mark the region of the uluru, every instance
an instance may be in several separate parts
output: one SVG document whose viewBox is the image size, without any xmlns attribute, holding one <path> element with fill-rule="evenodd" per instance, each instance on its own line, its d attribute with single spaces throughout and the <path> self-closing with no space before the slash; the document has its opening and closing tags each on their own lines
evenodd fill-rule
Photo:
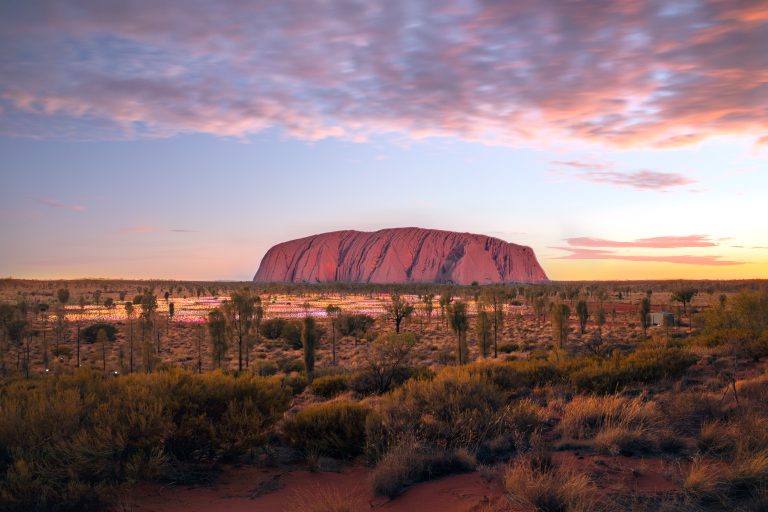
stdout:
<svg viewBox="0 0 768 512">
<path fill-rule="evenodd" d="M 384 229 L 373 232 L 348 230 L 323 233 L 281 243 L 270 248 L 263 258 L 253 282 L 323 283 L 336 282 L 363 283 L 449 283 L 461 285 L 519 282 L 544 282 L 548 279 L 531 248 L 484 235 L 408 227 Z"/>
</svg>

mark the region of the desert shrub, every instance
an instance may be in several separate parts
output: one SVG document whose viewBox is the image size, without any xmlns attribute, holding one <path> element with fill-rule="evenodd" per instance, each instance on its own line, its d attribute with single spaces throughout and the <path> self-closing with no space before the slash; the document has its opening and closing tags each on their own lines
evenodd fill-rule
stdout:
<svg viewBox="0 0 768 512">
<path fill-rule="evenodd" d="M 532 360 L 503 362 L 486 360 L 486 361 L 477 362 L 467 366 L 469 372 L 474 375 L 482 375 L 500 389 L 507 391 L 518 391 L 561 381 L 561 374 L 557 367 L 551 362 L 539 360 Z"/>
<path fill-rule="evenodd" d="M 365 443 L 365 430 L 366 418 L 371 410 L 361 404 L 349 401 L 337 401 L 308 406 L 300 411 L 294 416 L 285 420 L 283 430 L 289 443 L 298 448 L 317 454 L 338 457 L 352 457 L 362 453 Z"/>
<path fill-rule="evenodd" d="M 473 374 L 466 368 L 446 368 L 430 380 L 410 380 L 384 397 L 376 413 L 369 418 L 367 429 L 369 456 L 374 460 L 378 460 L 390 449 L 406 439 L 413 439 L 426 447 L 437 447 L 448 450 L 463 448 L 474 454 L 490 454 L 496 451 L 487 446 L 490 442 L 500 447 L 499 436 L 507 436 L 510 445 L 514 446 L 516 437 L 528 435 L 539 426 L 540 422 L 537 415 L 530 412 L 533 405 L 528 402 L 506 405 L 502 391 L 483 375 Z"/>
<path fill-rule="evenodd" d="M 261 360 L 253 363 L 252 366 L 252 371 L 257 375 L 264 377 L 275 375 L 278 371 L 278 365 L 272 361 Z"/>
<path fill-rule="evenodd" d="M 99 330 L 104 330 L 108 340 L 112 342 L 116 341 L 117 329 L 113 324 L 105 323 L 96 323 L 84 328 L 81 332 L 81 336 L 84 341 L 90 343 L 95 343 L 97 339 Z"/>
<path fill-rule="evenodd" d="M 0 389 L 0 474 L 6 475 L 0 482 L 0 500 L 7 510 L 80 510 L 97 505 L 110 488 L 123 482 L 162 477 L 178 461 L 208 461 L 235 457 L 264 443 L 268 429 L 287 407 L 290 395 L 279 380 L 247 376 L 234 377 L 218 373 L 200 375 L 178 371 L 110 378 L 96 372 L 81 370 L 73 374 L 8 383 Z"/>
<path fill-rule="evenodd" d="M 349 389 L 348 377 L 344 374 L 333 374 L 315 378 L 310 386 L 314 394 L 327 398 L 330 398 L 339 394 Z"/>
<path fill-rule="evenodd" d="M 616 395 L 608 396 L 601 396 L 588 395 L 575 397 L 565 405 L 559 429 L 566 435 L 574 439 L 592 439 L 603 430 L 620 427 L 632 430 L 657 428 L 660 417 L 655 403 L 644 401 L 641 397 L 633 398 L 628 398 Z"/>
<path fill-rule="evenodd" d="M 276 340 L 282 336 L 283 329 L 287 321 L 282 318 L 275 318 L 271 319 L 266 319 L 261 322 L 259 326 L 259 333 L 264 337 L 270 340 Z"/>
<path fill-rule="evenodd" d="M 744 413 L 725 421 L 718 420 L 703 424 L 699 436 L 699 447 L 701 451 L 709 455 L 732 460 L 738 458 L 743 454 L 752 454 L 763 451 L 768 451 L 768 418 L 752 413 Z"/>
<path fill-rule="evenodd" d="M 597 433 L 594 439 L 596 449 L 602 453 L 610 455 L 624 455 L 629 456 L 656 452 L 658 445 L 654 432 L 645 427 L 632 428 L 622 425 L 619 426 L 611 426 Z"/>
<path fill-rule="evenodd" d="M 659 404 L 665 418 L 676 432 L 683 434 L 691 435 L 698 433 L 703 423 L 725 418 L 729 413 L 728 407 L 724 406 L 719 397 L 710 393 L 692 392 L 682 392 L 673 394 L 661 400 Z"/>
<path fill-rule="evenodd" d="M 399 444 L 392 448 L 378 463 L 371 476 L 371 482 L 374 492 L 378 495 L 382 495 L 392 498 L 400 494 L 408 486 L 417 483 L 446 475 L 471 471 L 475 468 L 476 462 L 473 456 L 464 449 L 447 450 L 438 450 L 422 446 L 415 442 L 411 441 Z"/>
<path fill-rule="evenodd" d="M 370 327 L 374 324 L 375 320 L 373 317 L 363 314 L 341 314 L 336 320 L 336 325 L 341 336 L 350 336 L 358 338 L 366 337 Z"/>
<path fill-rule="evenodd" d="M 509 353 L 514 352 L 519 350 L 519 345 L 515 343 L 503 343 L 498 345 L 498 352 L 505 353 Z"/>
<path fill-rule="evenodd" d="M 176 420 L 175 434 L 168 439 L 166 445 L 169 452 L 182 460 L 206 460 L 236 455 L 246 448 L 261 444 L 266 433 L 266 427 L 274 422 L 287 407 L 290 396 L 289 390 L 279 378 L 263 378 L 248 374 L 235 378 L 217 371 L 199 376 L 188 373 L 174 371 L 160 374 L 157 391 L 165 395 L 165 406 Z M 244 428 L 250 429 L 246 443 L 232 439 L 228 434 L 230 429 L 238 430 Z M 245 428 L 237 422 L 247 422 Z"/>
<path fill-rule="evenodd" d="M 537 511 L 546 512 L 590 512 L 596 509 L 595 488 L 588 476 L 582 473 L 571 472 L 553 467 L 542 467 L 527 457 L 521 457 L 508 468 L 504 476 L 504 485 L 510 501 L 523 505 Z"/>
<path fill-rule="evenodd" d="M 292 349 L 302 349 L 301 336 L 301 321 L 297 320 L 286 321 L 286 322 L 283 326 L 280 337 L 286 341 Z"/>
<path fill-rule="evenodd" d="M 653 384 L 667 378 L 679 378 L 696 361 L 696 357 L 684 350 L 676 348 L 666 348 L 662 349 L 646 349 L 640 350 L 625 357 L 617 356 L 607 360 L 591 359 L 589 363 L 572 368 L 569 372 L 570 380 L 577 390 L 605 393 L 612 393 L 632 384 Z"/>
<path fill-rule="evenodd" d="M 278 361 L 277 365 L 278 365 L 279 370 L 287 374 L 294 372 L 299 372 L 299 373 L 304 371 L 304 364 L 302 360 L 297 358 L 286 358 Z"/>
<path fill-rule="evenodd" d="M 288 389 L 291 395 L 296 395 L 304 391 L 307 385 L 307 379 L 302 373 L 295 371 L 287 373 L 280 377 L 283 386 Z"/>
<path fill-rule="evenodd" d="M 764 510 L 768 489 L 768 451 L 763 451 L 751 453 L 745 453 L 728 465 L 698 457 L 694 459 L 683 482 L 683 490 L 695 503 L 714 504 L 720 509 L 727 510 Z"/>
</svg>

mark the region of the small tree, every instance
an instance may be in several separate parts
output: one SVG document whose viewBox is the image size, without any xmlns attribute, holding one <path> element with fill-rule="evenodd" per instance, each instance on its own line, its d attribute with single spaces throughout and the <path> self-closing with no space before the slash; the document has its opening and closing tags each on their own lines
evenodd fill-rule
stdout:
<svg viewBox="0 0 768 512">
<path fill-rule="evenodd" d="M 168 318 L 167 327 L 166 331 L 168 331 L 170 322 L 173 318 L 175 314 L 175 305 L 173 302 L 169 302 L 168 305 Z"/>
<path fill-rule="evenodd" d="M 62 307 L 63 306 L 64 306 L 69 302 L 70 298 L 70 291 L 66 288 L 60 288 L 57 292 L 57 298 Z"/>
<path fill-rule="evenodd" d="M 319 340 L 319 335 L 314 318 L 310 316 L 305 316 L 302 321 L 301 336 L 301 342 L 303 351 L 304 364 L 308 382 L 313 381 L 315 357 L 317 343 Z"/>
<path fill-rule="evenodd" d="M 106 347 L 108 339 L 107 333 L 104 328 L 99 329 L 97 334 L 96 341 L 101 347 L 102 355 L 103 370 L 106 374 L 106 354 L 107 352 Z"/>
<path fill-rule="evenodd" d="M 256 295 L 254 298 L 253 316 L 252 325 L 254 344 L 258 345 L 260 341 L 260 329 L 261 323 L 264 317 L 265 311 L 262 301 L 260 296 Z"/>
<path fill-rule="evenodd" d="M 579 323 L 580 330 L 580 334 L 584 334 L 586 330 L 587 323 L 590 315 L 587 302 L 581 299 L 576 305 L 576 311 Z"/>
<path fill-rule="evenodd" d="M 602 331 L 603 324 L 604 326 L 606 322 L 606 314 L 605 309 L 601 306 L 600 306 L 597 311 L 596 316 L 596 322 L 598 327 L 598 331 Z"/>
<path fill-rule="evenodd" d="M 448 308 L 452 302 L 452 290 L 446 290 L 441 293 L 439 300 L 439 305 L 441 313 L 441 316 L 445 322 L 446 319 L 446 313 Z"/>
<path fill-rule="evenodd" d="M 476 328 L 480 350 L 480 352 L 483 358 L 488 358 L 489 353 L 492 325 L 490 314 L 482 308 L 478 313 L 476 320 Z"/>
<path fill-rule="evenodd" d="M 336 326 L 338 318 L 341 312 L 341 308 L 337 306 L 332 304 L 328 304 L 326 308 L 326 314 L 330 321 L 332 336 L 332 364 L 336 366 Z"/>
<path fill-rule="evenodd" d="M 640 304 L 639 313 L 639 318 L 643 331 L 643 335 L 646 336 L 647 334 L 647 330 L 650 324 L 651 303 L 649 297 L 643 297 Z"/>
<path fill-rule="evenodd" d="M 142 333 L 142 341 L 145 345 L 147 342 L 147 337 L 148 331 L 151 336 L 151 330 L 154 323 L 154 314 L 158 307 L 156 296 L 147 289 L 139 298 L 140 300 Z M 159 354 L 160 349 L 158 336 L 158 344 L 156 349 Z"/>
<path fill-rule="evenodd" d="M 221 368 L 222 361 L 228 349 L 226 331 L 226 319 L 220 308 L 213 308 L 208 314 L 208 319 L 207 324 L 211 341 L 212 355 L 213 361 L 216 368 Z"/>
<path fill-rule="evenodd" d="M 223 305 L 224 312 L 230 325 L 230 329 L 237 338 L 238 350 L 238 371 L 242 371 L 243 366 L 244 342 L 246 336 L 252 327 L 254 314 L 255 300 L 248 290 L 232 293 L 230 301 L 226 301 Z M 246 368 L 248 362 L 246 360 Z"/>
<path fill-rule="evenodd" d="M 134 307 L 132 301 L 128 301 L 124 303 L 124 307 L 129 327 L 129 373 L 133 373 L 134 369 L 134 351 L 133 328 L 132 330 L 133 323 L 132 319 L 134 312 Z"/>
<path fill-rule="evenodd" d="M 553 336 L 558 342 L 558 346 L 562 349 L 567 341 L 569 330 L 569 325 L 570 309 L 565 303 L 552 303 L 550 314 Z"/>
<path fill-rule="evenodd" d="M 391 302 L 384 308 L 390 318 L 395 322 L 396 333 L 400 333 L 400 329 L 402 321 L 410 317 L 414 311 L 414 307 L 397 293 L 393 293 L 391 297 Z"/>
<path fill-rule="evenodd" d="M 434 308 L 433 303 L 435 295 L 432 293 L 427 293 L 422 296 L 422 300 L 424 304 L 424 310 L 428 320 L 428 324 L 431 324 L 431 319 L 432 313 Z"/>
<path fill-rule="evenodd" d="M 14 319 L 6 324 L 6 329 L 8 337 L 12 345 L 16 348 L 17 358 L 17 371 L 19 369 L 23 347 L 23 342 L 27 334 L 28 326 L 27 320 L 23 319 Z"/>
<path fill-rule="evenodd" d="M 466 335 L 469 325 L 466 302 L 461 301 L 457 301 L 447 307 L 447 314 L 449 325 L 457 337 L 457 362 L 460 366 L 468 361 L 468 350 L 466 340 Z"/>
<path fill-rule="evenodd" d="M 381 335 L 369 345 L 366 357 L 367 365 L 374 379 L 377 393 L 383 393 L 389 390 L 395 377 L 406 368 L 410 354 L 417 341 L 415 335 L 411 333 L 390 333 Z"/>
<path fill-rule="evenodd" d="M 682 303 L 683 309 L 683 313 L 687 315 L 687 309 L 686 305 L 691 303 L 693 298 L 698 294 L 698 290 L 691 288 L 683 288 L 672 293 L 671 298 L 674 301 Z"/>
<path fill-rule="evenodd" d="M 14 309 L 10 304 L 0 303 L 0 373 L 5 373 L 6 367 L 5 357 L 7 348 L 6 337 L 7 339 L 7 329 L 11 321 L 13 321 Z"/>
</svg>

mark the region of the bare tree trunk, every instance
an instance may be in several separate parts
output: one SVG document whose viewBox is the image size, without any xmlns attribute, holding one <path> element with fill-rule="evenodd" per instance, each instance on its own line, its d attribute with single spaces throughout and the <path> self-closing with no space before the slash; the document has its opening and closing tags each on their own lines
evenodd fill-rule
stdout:
<svg viewBox="0 0 768 512">
<path fill-rule="evenodd" d="M 78 321 L 77 326 L 76 348 L 76 367 L 80 369 L 80 324 Z"/>
<path fill-rule="evenodd" d="M 201 374 L 202 372 L 202 348 L 203 330 L 202 325 L 199 326 L 198 347 L 198 373 Z"/>
<path fill-rule="evenodd" d="M 133 373 L 134 369 L 134 351 L 132 327 L 132 319 L 129 318 L 129 352 L 130 350 L 129 357 L 129 373 Z"/>
</svg>

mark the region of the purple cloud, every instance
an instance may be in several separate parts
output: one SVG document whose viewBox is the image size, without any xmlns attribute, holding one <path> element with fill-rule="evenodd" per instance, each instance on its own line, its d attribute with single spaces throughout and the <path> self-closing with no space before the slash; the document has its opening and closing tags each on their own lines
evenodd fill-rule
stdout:
<svg viewBox="0 0 768 512">
<path fill-rule="evenodd" d="M 182 17 L 178 1 L 160 0 L 148 5 L 106 0 L 33 0 L 0 3 L 0 134 L 31 137 L 104 138 L 166 137 L 181 133 L 202 133 L 243 138 L 273 127 L 303 140 L 333 137 L 360 140 L 375 134 L 404 134 L 413 138 L 442 135 L 506 144 L 559 137 L 627 146 L 670 146 L 690 144 L 720 134 L 765 134 L 768 129 L 768 52 L 764 52 L 768 21 L 762 2 L 698 0 L 677 4 L 656 0 L 645 2 L 572 2 L 552 0 L 525 3 L 476 0 L 366 2 L 359 0 L 256 2 L 184 2 Z M 663 188 L 682 184 L 684 177 L 642 170 L 627 176 L 607 171 L 593 179 L 638 188 Z"/>
<path fill-rule="evenodd" d="M 63 209 L 72 211 L 77 212 L 81 212 L 85 210 L 84 206 L 77 204 L 68 204 L 62 203 L 53 199 L 47 198 L 38 198 L 36 201 L 52 208 Z"/>
<path fill-rule="evenodd" d="M 597 249 L 591 249 L 568 247 L 550 247 L 550 248 L 570 252 L 567 255 L 554 258 L 555 259 L 578 260 L 618 260 L 638 262 L 655 262 L 696 265 L 709 266 L 724 266 L 741 265 L 745 263 L 741 262 L 720 259 L 722 256 L 710 255 L 632 255 L 620 254 L 612 251 Z"/>
<path fill-rule="evenodd" d="M 663 191 L 670 188 L 694 184 L 696 182 L 679 173 L 662 172 L 649 170 L 642 170 L 627 172 L 620 172 L 613 169 L 613 164 L 609 163 L 570 161 L 553 161 L 552 164 L 562 167 L 570 168 L 575 171 L 574 176 L 580 179 L 597 183 L 623 187 L 629 187 L 639 190 L 652 190 Z M 562 170 L 553 172 L 562 174 Z"/>
<path fill-rule="evenodd" d="M 631 241 L 618 241 L 587 237 L 576 237 L 564 239 L 570 246 L 586 247 L 606 247 L 621 248 L 625 247 L 640 248 L 672 248 L 695 247 L 713 247 L 719 245 L 710 240 L 710 237 L 706 235 L 690 235 L 686 236 L 664 236 L 638 239 Z"/>
</svg>

